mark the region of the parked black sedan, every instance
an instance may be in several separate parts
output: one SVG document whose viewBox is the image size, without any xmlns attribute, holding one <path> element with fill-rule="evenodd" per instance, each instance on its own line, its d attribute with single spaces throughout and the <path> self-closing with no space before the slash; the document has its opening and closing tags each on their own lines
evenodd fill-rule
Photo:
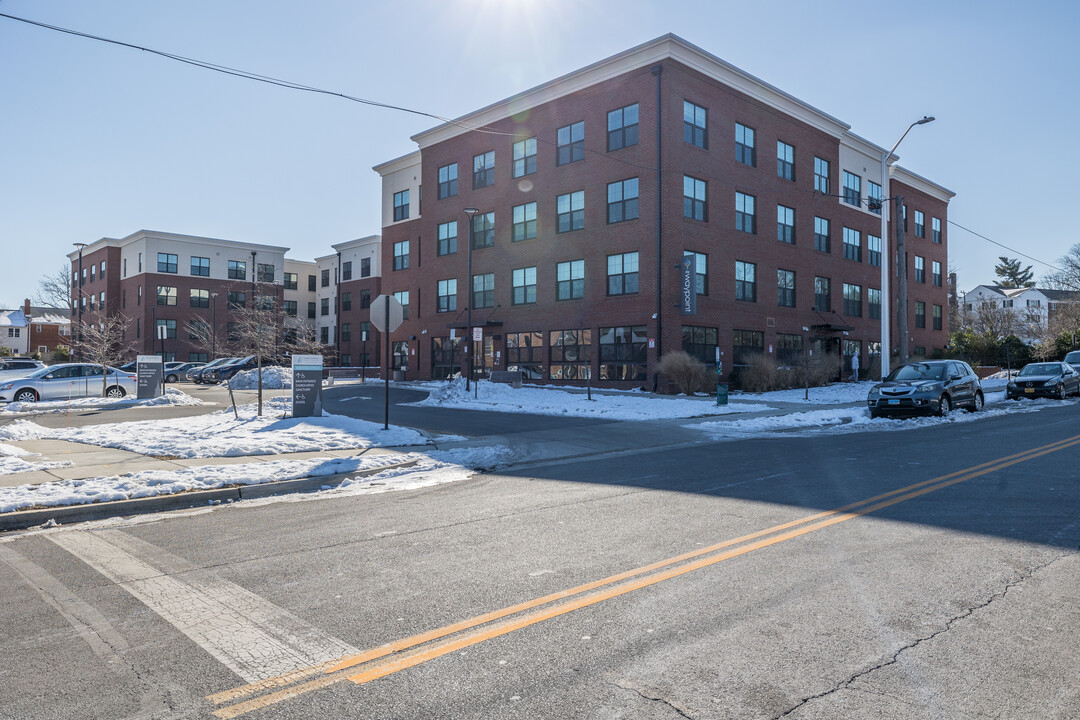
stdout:
<svg viewBox="0 0 1080 720">
<path fill-rule="evenodd" d="M 1008 384 L 1006 390 L 1008 399 L 1014 399 L 1040 397 L 1050 397 L 1063 399 L 1070 395 L 1080 395 L 1080 374 L 1067 362 L 1043 362 L 1041 363 L 1031 363 L 1023 367 L 1020 371 Z"/>
<path fill-rule="evenodd" d="M 896 368 L 882 382 L 871 389 L 867 401 L 869 411 L 872 418 L 883 416 L 906 416 L 922 414 L 934 414 L 947 417 L 953 407 L 966 407 L 971 413 L 980 410 L 984 404 L 984 395 L 979 379 L 967 363 L 955 360 L 931 360 L 909 363 Z"/>
</svg>

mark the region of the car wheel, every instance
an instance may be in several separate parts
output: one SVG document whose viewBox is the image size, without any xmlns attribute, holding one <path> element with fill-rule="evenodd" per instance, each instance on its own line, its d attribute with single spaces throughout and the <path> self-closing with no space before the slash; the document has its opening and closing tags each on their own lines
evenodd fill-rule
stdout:
<svg viewBox="0 0 1080 720">
<path fill-rule="evenodd" d="M 106 397 L 113 399 L 123 398 L 126 394 L 123 388 L 119 386 L 110 386 L 106 391 Z"/>
<path fill-rule="evenodd" d="M 17 392 L 14 398 L 14 402 L 37 402 L 38 397 L 35 391 L 31 389 L 25 389 Z"/>
<path fill-rule="evenodd" d="M 178 382 L 178 376 L 174 374 L 171 374 L 166 377 L 166 382 L 174 383 Z"/>
<path fill-rule="evenodd" d="M 972 405 L 969 409 L 970 412 L 977 412 L 983 409 L 984 405 L 984 398 L 982 392 L 976 392 Z"/>
<path fill-rule="evenodd" d="M 943 395 L 940 399 L 939 412 L 939 416 L 944 418 L 950 414 L 951 408 L 951 402 L 948 396 Z"/>
</svg>

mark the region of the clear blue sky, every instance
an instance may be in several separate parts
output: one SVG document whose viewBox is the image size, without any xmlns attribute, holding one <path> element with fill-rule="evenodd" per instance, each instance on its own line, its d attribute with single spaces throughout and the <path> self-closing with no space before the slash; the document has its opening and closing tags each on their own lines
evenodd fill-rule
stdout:
<svg viewBox="0 0 1080 720">
<path fill-rule="evenodd" d="M 927 113 L 938 121 L 912 131 L 899 151 L 901 164 L 955 191 L 949 219 L 1050 264 L 1080 240 L 1074 213 L 1075 133 L 1079 126 L 1080 2 L 914 1 L 897 4 L 789 0 L 649 2 L 640 0 L 412 0 L 407 3 L 364 1 L 199 0 L 177 3 L 135 1 L 0 0 L 1 12 L 198 59 L 449 117 L 459 116 L 670 31 L 850 124 L 855 133 L 888 148 L 911 122 Z M 141 228 L 290 246 L 292 257 L 309 259 L 330 252 L 329 244 L 380 232 L 379 185 L 371 166 L 416 149 L 409 136 L 437 124 L 430 119 L 225 76 L 142 52 L 61 34 L 0 18 L 0 307 L 13 307 L 35 292 L 39 277 L 60 267 L 73 243 L 127 235 Z M 949 255 L 962 291 L 992 280 L 997 256 L 1011 253 L 950 225 Z M 1048 268 L 1032 262 L 1039 278 Z"/>
</svg>

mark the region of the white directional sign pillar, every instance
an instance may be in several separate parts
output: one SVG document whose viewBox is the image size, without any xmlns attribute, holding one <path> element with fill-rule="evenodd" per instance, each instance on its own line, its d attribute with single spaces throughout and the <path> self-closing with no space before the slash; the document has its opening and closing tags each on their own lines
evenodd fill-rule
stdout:
<svg viewBox="0 0 1080 720">
<path fill-rule="evenodd" d="M 370 305 L 370 322 L 385 336 L 384 407 L 384 430 L 388 430 L 389 398 L 389 381 L 391 369 L 390 342 L 390 334 L 402 324 L 404 317 L 403 305 L 393 295 L 379 295 Z"/>
</svg>

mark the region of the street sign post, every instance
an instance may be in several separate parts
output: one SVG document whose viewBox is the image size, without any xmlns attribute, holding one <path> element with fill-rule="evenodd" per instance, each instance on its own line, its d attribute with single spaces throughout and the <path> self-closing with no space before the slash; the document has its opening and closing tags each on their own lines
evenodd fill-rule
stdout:
<svg viewBox="0 0 1080 720">
<path fill-rule="evenodd" d="M 389 380 L 391 369 L 390 344 L 390 334 L 402 324 L 404 317 L 403 305 L 394 296 L 382 294 L 373 300 L 370 306 L 370 316 L 372 324 L 385 336 L 384 415 L 384 430 L 388 430 L 389 400 Z"/>
</svg>

